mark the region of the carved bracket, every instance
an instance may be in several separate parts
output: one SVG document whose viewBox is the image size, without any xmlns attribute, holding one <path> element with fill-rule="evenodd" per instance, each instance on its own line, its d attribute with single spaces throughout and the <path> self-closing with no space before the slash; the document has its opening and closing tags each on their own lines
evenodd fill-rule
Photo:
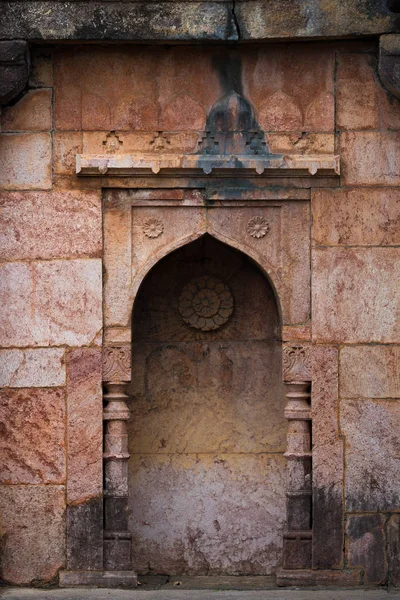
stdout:
<svg viewBox="0 0 400 600">
<path fill-rule="evenodd" d="M 0 41 L 0 105 L 6 104 L 15 98 L 24 88 L 28 80 L 30 67 L 28 45 L 26 41 Z"/>
<path fill-rule="evenodd" d="M 105 346 L 103 349 L 103 381 L 110 382 L 129 382 L 131 379 L 131 347 L 128 343 L 127 345 L 109 346 Z"/>
<path fill-rule="evenodd" d="M 283 380 L 287 382 L 306 382 L 311 381 L 312 375 L 311 352 L 311 347 L 307 345 L 297 345 L 292 344 L 283 346 Z"/>
</svg>

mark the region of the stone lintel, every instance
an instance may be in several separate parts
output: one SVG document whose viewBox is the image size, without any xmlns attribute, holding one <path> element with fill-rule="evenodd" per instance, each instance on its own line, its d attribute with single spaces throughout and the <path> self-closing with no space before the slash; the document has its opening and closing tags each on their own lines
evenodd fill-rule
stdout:
<svg viewBox="0 0 400 600">
<path fill-rule="evenodd" d="M 177 175 L 196 175 L 209 174 L 213 172 L 232 174 L 252 173 L 254 175 L 276 175 L 283 172 L 285 176 L 336 176 L 340 174 L 339 155 L 288 155 L 284 156 L 274 155 L 231 155 L 214 155 L 172 154 L 156 155 L 132 154 L 92 155 L 79 153 L 76 157 L 76 174 L 81 175 L 97 176 L 112 175 L 130 176 L 135 175 L 151 175 L 159 173 Z"/>
<path fill-rule="evenodd" d="M 370 36 L 396 31 L 398 27 L 397 13 L 391 11 L 386 0 L 330 0 L 315 0 L 304 10 L 304 0 L 290 0 L 290 11 L 287 4 L 281 0 L 212 0 L 178 0 L 174 1 L 156 0 L 148 3 L 142 0 L 118 1 L 68 1 L 15 0 L 2 2 L 2 18 L 0 26 L 0 39 L 19 39 L 52 41 L 73 40 L 79 41 L 164 42 L 200 42 L 211 41 L 230 42 L 250 40 L 294 40 Z"/>
<path fill-rule="evenodd" d="M 59 572 L 59 586 L 63 588 L 72 587 L 93 587 L 116 588 L 133 588 L 137 587 L 137 576 L 132 570 L 126 571 L 69 571 L 65 570 Z"/>
<path fill-rule="evenodd" d="M 339 587 L 348 587 L 359 586 L 361 583 L 361 570 L 326 571 L 320 570 L 299 569 L 299 570 L 282 569 L 277 572 L 277 585 L 281 587 L 301 586 L 302 587 L 314 586 Z"/>
</svg>

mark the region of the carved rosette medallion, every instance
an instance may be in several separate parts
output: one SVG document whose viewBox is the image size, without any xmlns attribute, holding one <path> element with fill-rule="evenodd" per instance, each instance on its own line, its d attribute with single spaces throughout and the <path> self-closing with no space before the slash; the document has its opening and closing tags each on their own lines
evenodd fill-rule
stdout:
<svg viewBox="0 0 400 600">
<path fill-rule="evenodd" d="M 228 286 L 221 279 L 211 276 L 203 276 L 193 280 L 186 284 L 179 299 L 179 311 L 185 323 L 194 328 L 204 331 L 216 330 L 227 322 L 232 314 L 234 303 L 232 294 Z"/>
<path fill-rule="evenodd" d="M 269 232 L 270 228 L 269 222 L 265 218 L 261 216 L 255 216 L 250 218 L 247 224 L 247 231 L 249 235 L 256 239 L 259 239 L 265 236 Z"/>
<path fill-rule="evenodd" d="M 309 346 L 304 346 L 292 345 L 283 347 L 283 377 L 284 381 L 297 381 L 302 382 L 307 381 L 311 381 L 312 374 L 311 355 L 311 350 Z"/>
<path fill-rule="evenodd" d="M 160 219 L 154 218 L 148 218 L 143 225 L 143 231 L 145 235 L 149 238 L 156 238 L 160 236 L 164 231 L 164 227 L 163 223 Z"/>
</svg>

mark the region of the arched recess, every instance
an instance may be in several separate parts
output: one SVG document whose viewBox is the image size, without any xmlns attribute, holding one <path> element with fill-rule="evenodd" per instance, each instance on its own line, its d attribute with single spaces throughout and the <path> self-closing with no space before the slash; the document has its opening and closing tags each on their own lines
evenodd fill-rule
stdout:
<svg viewBox="0 0 400 600">
<path fill-rule="evenodd" d="M 135 274 L 132 280 L 132 284 L 129 291 L 129 296 L 128 307 L 132 307 L 142 284 L 149 273 L 158 263 L 170 254 L 192 242 L 206 235 L 212 237 L 242 253 L 254 262 L 269 282 L 273 290 L 280 318 L 281 323 L 286 322 L 286 308 L 282 300 L 284 296 L 284 289 L 282 280 L 276 268 L 268 261 L 266 257 L 259 253 L 249 246 L 244 244 L 241 240 L 228 237 L 216 230 L 208 231 L 201 230 L 196 231 L 189 235 L 175 240 L 172 243 L 162 247 L 156 252 L 152 253 L 150 259 L 143 263 Z M 131 319 L 132 313 L 130 311 L 129 326 L 132 325 Z"/>
<path fill-rule="evenodd" d="M 132 381 L 129 387 L 131 417 L 128 424 L 129 455 L 129 529 L 132 533 L 133 563 L 138 573 L 195 574 L 272 574 L 282 563 L 282 540 L 285 523 L 285 474 L 286 424 L 284 416 L 285 396 L 281 372 L 280 308 L 276 298 L 276 288 L 253 258 L 207 234 L 185 243 L 178 242 L 172 252 L 142 269 L 132 318 Z M 213 329 L 210 319 L 215 310 L 219 316 Z"/>
</svg>

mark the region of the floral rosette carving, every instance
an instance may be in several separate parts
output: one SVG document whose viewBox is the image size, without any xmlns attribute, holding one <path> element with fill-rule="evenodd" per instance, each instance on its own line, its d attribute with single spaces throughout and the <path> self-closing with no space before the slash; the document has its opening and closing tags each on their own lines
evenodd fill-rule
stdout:
<svg viewBox="0 0 400 600">
<path fill-rule="evenodd" d="M 202 276 L 191 281 L 184 287 L 179 300 L 178 308 L 184 322 L 193 328 L 205 331 L 216 330 L 227 322 L 231 316 L 233 311 L 234 303 L 232 294 L 228 286 L 221 279 L 211 276 Z"/>
<path fill-rule="evenodd" d="M 270 228 L 269 222 L 262 216 L 255 216 L 250 218 L 247 224 L 247 231 L 249 235 L 256 239 L 259 239 L 265 236 L 269 232 Z"/>
<path fill-rule="evenodd" d="M 164 229 L 163 223 L 160 219 L 154 218 L 148 218 L 143 225 L 143 231 L 146 236 L 151 239 L 159 237 L 163 233 Z"/>
</svg>

